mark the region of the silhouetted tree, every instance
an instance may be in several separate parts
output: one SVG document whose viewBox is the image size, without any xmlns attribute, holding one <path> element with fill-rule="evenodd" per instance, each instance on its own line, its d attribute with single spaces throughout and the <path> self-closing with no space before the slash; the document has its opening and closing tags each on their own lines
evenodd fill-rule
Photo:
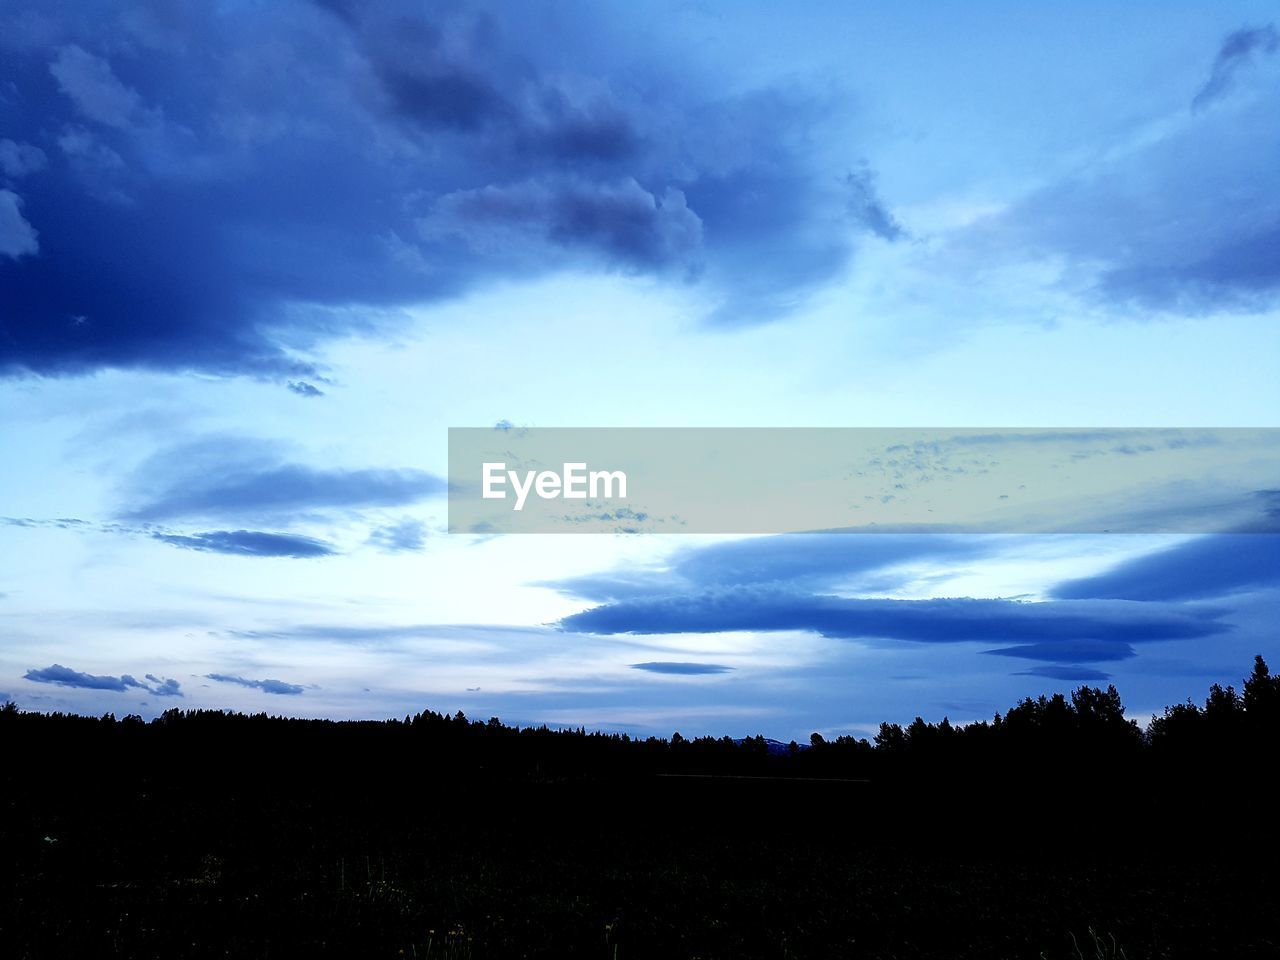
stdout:
<svg viewBox="0 0 1280 960">
<path fill-rule="evenodd" d="M 1273 729 L 1280 718 L 1280 677 L 1272 676 L 1262 655 L 1256 655 L 1253 672 L 1244 682 L 1242 702 L 1250 723 L 1256 728 Z"/>
<path fill-rule="evenodd" d="M 882 722 L 877 733 L 874 738 L 875 747 L 891 752 L 900 752 L 905 748 L 906 738 L 903 729 L 899 724 Z"/>
</svg>

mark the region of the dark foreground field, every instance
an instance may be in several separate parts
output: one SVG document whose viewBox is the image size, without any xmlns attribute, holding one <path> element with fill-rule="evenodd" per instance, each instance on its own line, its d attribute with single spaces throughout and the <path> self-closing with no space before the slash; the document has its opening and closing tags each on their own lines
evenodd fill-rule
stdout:
<svg viewBox="0 0 1280 960">
<path fill-rule="evenodd" d="M 151 724 L 10 715 L 4 726 L 0 956 L 7 958 L 205 957 L 666 958 L 1236 958 L 1280 956 L 1274 811 L 1268 781 L 1275 752 L 1254 739 L 1234 750 L 1183 751 L 1162 759 L 1147 742 L 1083 741 L 1024 753 L 955 751 L 907 765 L 910 749 L 848 744 L 777 757 L 730 744 L 623 743 L 605 738 L 542 734 L 437 718 L 426 724 L 331 725 L 177 713 Z"/>
</svg>

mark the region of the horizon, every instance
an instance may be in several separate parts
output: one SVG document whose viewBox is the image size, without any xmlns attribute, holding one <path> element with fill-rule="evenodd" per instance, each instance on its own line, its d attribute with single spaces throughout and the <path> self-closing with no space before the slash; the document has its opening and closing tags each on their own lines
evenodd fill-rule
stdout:
<svg viewBox="0 0 1280 960">
<path fill-rule="evenodd" d="M 0 701 L 0 709 L 11 709 L 40 716 L 60 715 L 77 719 L 122 721 L 136 719 L 145 722 L 156 722 L 169 712 L 190 713 L 209 712 L 242 717 L 265 717 L 272 720 L 318 720 L 336 723 L 403 723 L 419 716 L 432 715 L 445 719 L 464 719 L 471 724 L 491 724 L 496 720 L 505 728 L 516 732 L 541 731 L 642 739 L 640 735 L 633 736 L 626 729 L 614 730 L 542 723 L 534 725 L 509 724 L 500 717 L 467 716 L 463 710 L 451 711 L 426 706 L 402 716 L 332 718 L 325 716 L 212 707 L 185 708 L 173 706 L 147 719 L 140 714 L 115 715 L 111 710 L 101 715 L 35 710 L 22 710 L 14 700 Z M 1120 697 L 1122 714 L 1145 734 L 1173 708 L 1188 706 L 1203 710 L 1195 696 L 1167 706 L 1161 714 L 1152 713 L 1146 720 L 1135 717 L 1123 703 L 1123 694 L 1111 682 L 1105 687 L 1084 683 L 1066 692 L 1056 691 L 1051 694 L 1026 695 L 993 715 L 1000 719 L 1025 704 L 1063 698 L 1069 705 L 1077 693 L 1088 691 L 1096 693 L 1115 693 Z M 670 742 L 677 736 L 690 741 L 709 739 L 721 741 L 728 737 L 738 744 L 750 739 L 763 739 L 766 743 L 784 745 L 795 743 L 803 750 L 811 746 L 808 739 L 793 738 L 789 741 L 770 736 L 763 730 L 736 736 L 729 732 L 698 732 L 686 737 L 680 730 L 674 730 L 670 735 L 650 734 L 642 738 Z M 917 714 L 912 722 L 923 722 L 930 726 L 946 724 L 957 730 L 975 725 L 990 726 L 990 719 L 984 718 L 953 722 L 947 715 L 935 719 Z M 1220 680 L 1212 683 L 1205 692 L 1223 691 L 1240 695 L 1234 682 L 1224 683 Z M 874 746 L 878 746 L 874 737 L 853 737 Z M 1255 659 L 1264 668 L 1270 667 L 1259 653 Z M 63 665 L 54 664 L 50 670 L 67 670 Z M 884 721 L 886 725 L 902 727 L 906 724 Z M 1240 678 L 1241 686 L 1249 680 L 1248 676 Z M 818 730 L 810 735 L 821 735 Z"/>
<path fill-rule="evenodd" d="M 936 9 L 735 6 L 659 3 L 642 11 L 580 2 L 526 5 L 305 2 L 166 10 L 142 0 L 53 10 L 21 0 L 0 13 L 0 696 L 34 712 L 158 716 L 171 707 L 338 719 L 392 719 L 420 710 L 646 737 L 756 730 L 780 741 L 873 735 L 880 722 L 979 721 L 1028 697 L 1115 684 L 1140 722 L 1234 677 L 1257 654 L 1280 664 L 1280 477 L 1211 449 L 1205 458 L 1254 523 L 1186 533 L 498 534 L 449 532 L 449 430 L 569 427 L 1056 428 L 1180 430 L 1280 427 L 1280 124 L 1280 33 L 1271 3 L 1081 5 L 1031 10 L 1007 1 Z M 1137 463 L 1151 450 L 1097 439 L 1087 455 Z M 1140 508 L 1173 509 L 1173 487 Z M 922 484 L 935 463 L 908 465 Z"/>
</svg>

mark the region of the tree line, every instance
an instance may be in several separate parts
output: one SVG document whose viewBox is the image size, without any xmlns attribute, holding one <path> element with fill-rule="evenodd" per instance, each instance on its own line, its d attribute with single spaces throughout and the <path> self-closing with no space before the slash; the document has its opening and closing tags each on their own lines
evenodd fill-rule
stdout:
<svg viewBox="0 0 1280 960">
<path fill-rule="evenodd" d="M 295 771 L 340 756 L 359 767 L 418 760 L 426 767 L 492 778 L 544 778 L 669 774 L 849 777 L 888 780 L 972 772 L 991 777 L 1057 772 L 1073 764 L 1110 765 L 1131 774 L 1187 761 L 1273 753 L 1280 730 L 1280 677 L 1273 676 L 1261 655 L 1240 689 L 1213 684 L 1202 706 L 1191 701 L 1167 707 L 1144 728 L 1126 714 L 1118 689 L 1081 686 L 1071 693 L 1025 699 L 989 720 L 961 724 L 917 718 L 909 724 L 883 723 L 872 739 L 813 733 L 808 742 L 778 749 L 763 737 L 633 737 L 627 734 L 504 724 L 496 716 L 485 721 L 430 711 L 384 721 L 342 721 L 294 718 L 203 709 L 170 709 L 148 722 L 136 715 L 95 717 L 23 711 L 11 702 L 0 707 L 0 747 L 11 757 L 95 766 L 110 758 L 164 757 L 171 772 L 196 763 L 218 762 L 262 775 Z"/>
</svg>

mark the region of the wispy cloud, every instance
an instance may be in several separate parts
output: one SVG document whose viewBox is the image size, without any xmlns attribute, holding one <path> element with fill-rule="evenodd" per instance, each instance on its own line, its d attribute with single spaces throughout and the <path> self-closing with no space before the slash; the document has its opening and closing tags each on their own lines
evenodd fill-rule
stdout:
<svg viewBox="0 0 1280 960">
<path fill-rule="evenodd" d="M 1192 102 L 1193 109 L 1201 109 L 1225 95 L 1231 87 L 1239 71 L 1243 69 L 1256 54 L 1274 54 L 1280 47 L 1280 35 L 1272 24 L 1254 28 L 1244 28 L 1233 32 L 1226 37 L 1214 61 L 1209 78 L 1197 93 Z"/>
<path fill-rule="evenodd" d="M 260 465 L 228 463 L 217 469 L 182 476 L 142 503 L 124 512 L 124 518 L 142 521 L 166 520 L 181 517 L 258 516 L 338 509 L 404 505 L 444 492 L 445 481 L 424 471 L 411 469 L 376 469 L 344 470 L 315 468 L 298 464 Z"/>
<path fill-rule="evenodd" d="M 325 395 L 323 391 L 318 388 L 311 383 L 306 381 L 289 381 L 287 385 L 288 390 L 300 396 L 310 398 L 321 397 Z"/>
<path fill-rule="evenodd" d="M 151 534 L 154 539 L 180 548 L 242 556 L 271 557 L 285 557 L 303 559 L 332 556 L 337 552 L 332 546 L 322 541 L 297 535 L 244 530 L 216 531 L 188 535 L 161 533 Z"/>
<path fill-rule="evenodd" d="M 1233 110 L 1201 109 L 1100 155 L 1073 175 L 1055 180 L 1010 207 L 961 229 L 953 238 L 950 255 L 958 263 L 990 269 L 1000 264 L 1035 263 L 1058 276 L 1057 286 L 1109 308 L 1196 315 L 1221 310 L 1262 310 L 1273 304 L 1280 285 L 1280 262 L 1273 251 L 1280 249 L 1280 166 L 1271 161 L 1280 149 L 1280 134 L 1272 120 L 1280 103 L 1275 83 L 1260 84 L 1252 97 L 1237 97 L 1234 91 L 1241 66 L 1257 54 L 1274 51 L 1277 36 L 1272 26 L 1232 33 L 1217 55 L 1210 78 L 1196 97 L 1197 108 L 1231 98 Z"/>
<path fill-rule="evenodd" d="M 206 674 L 206 678 L 221 682 L 257 689 L 269 694 L 284 695 L 300 695 L 306 690 L 304 686 L 275 679 L 263 679 L 255 680 L 236 676 L 217 673 Z"/>
<path fill-rule="evenodd" d="M 146 674 L 145 679 L 150 683 L 143 683 L 127 673 L 119 676 L 87 674 L 56 663 L 48 667 L 28 670 L 24 675 L 25 679 L 35 682 L 91 690 L 122 692 L 137 689 L 159 697 L 182 696 L 179 681 L 171 679 L 162 679 L 152 674 Z"/>
<path fill-rule="evenodd" d="M 733 668 L 722 664 L 675 661 L 652 661 L 630 664 L 631 668 L 648 672 L 661 674 L 694 676 L 701 675 L 712 675 L 730 672 Z"/>
<path fill-rule="evenodd" d="M 130 503 L 120 514 L 124 520 L 152 522 L 188 518 L 234 518 L 251 521 L 296 522 L 300 517 L 335 511 L 352 511 L 372 507 L 396 507 L 444 493 L 448 486 L 442 478 L 415 468 L 361 468 L 317 467 L 287 460 L 287 445 L 244 436 L 210 435 L 159 451 L 138 466 L 124 495 Z"/>
<path fill-rule="evenodd" d="M 421 550 L 426 541 L 426 524 L 422 521 L 411 518 L 405 518 L 398 522 L 376 528 L 370 533 L 369 542 L 387 552 L 404 552 Z"/>
<path fill-rule="evenodd" d="M 758 537 L 679 549 L 664 569 L 615 571 L 580 576 L 543 584 L 575 598 L 603 602 L 732 586 L 786 584 L 793 589 L 828 590 L 856 585 L 862 578 L 915 563 L 962 563 L 999 552 L 999 537 L 903 534 L 863 535 L 797 534 L 782 536 Z"/>
</svg>

